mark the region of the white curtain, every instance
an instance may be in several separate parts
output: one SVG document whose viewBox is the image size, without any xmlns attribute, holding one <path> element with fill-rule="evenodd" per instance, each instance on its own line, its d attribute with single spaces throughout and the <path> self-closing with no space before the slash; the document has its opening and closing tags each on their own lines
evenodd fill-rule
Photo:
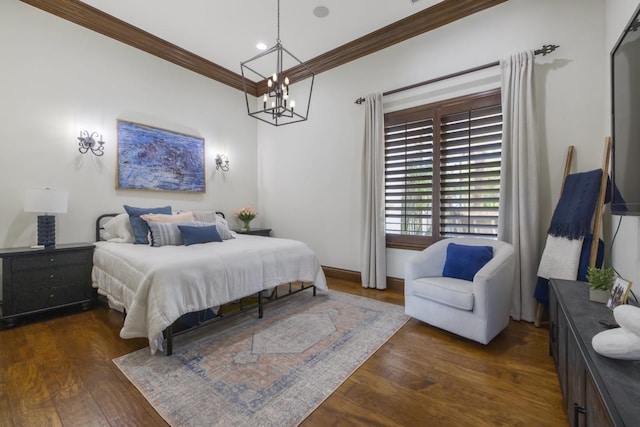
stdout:
<svg viewBox="0 0 640 427">
<path fill-rule="evenodd" d="M 365 96 L 365 125 L 364 134 L 362 198 L 363 202 L 362 252 L 361 257 L 362 270 L 361 275 L 363 287 L 368 288 L 386 289 L 386 247 L 384 223 L 385 219 L 384 188 L 384 120 L 382 94 L 376 93 Z"/>
<path fill-rule="evenodd" d="M 503 132 L 500 201 L 498 231 L 498 239 L 511 243 L 515 247 L 516 259 L 516 274 L 513 292 L 511 314 L 515 320 L 535 321 L 536 301 L 533 297 L 536 283 L 540 244 L 539 239 L 540 230 L 538 184 L 538 142 L 536 138 L 536 121 L 534 111 L 533 75 L 534 71 L 534 53 L 530 51 L 515 54 L 510 57 L 500 61 L 502 88 Z"/>
</svg>

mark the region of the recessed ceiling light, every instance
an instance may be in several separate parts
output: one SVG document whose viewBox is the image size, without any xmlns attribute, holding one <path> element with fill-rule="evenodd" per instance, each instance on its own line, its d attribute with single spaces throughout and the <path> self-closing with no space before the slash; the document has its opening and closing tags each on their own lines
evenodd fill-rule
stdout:
<svg viewBox="0 0 640 427">
<path fill-rule="evenodd" d="M 265 43 L 261 42 L 259 42 L 256 46 L 257 49 L 261 51 L 263 51 L 267 49 L 267 45 Z"/>
<path fill-rule="evenodd" d="M 313 13 L 316 17 L 320 18 L 324 18 L 325 17 L 329 14 L 329 10 L 327 7 L 323 6 L 316 6 L 318 7 L 314 8 Z"/>
</svg>

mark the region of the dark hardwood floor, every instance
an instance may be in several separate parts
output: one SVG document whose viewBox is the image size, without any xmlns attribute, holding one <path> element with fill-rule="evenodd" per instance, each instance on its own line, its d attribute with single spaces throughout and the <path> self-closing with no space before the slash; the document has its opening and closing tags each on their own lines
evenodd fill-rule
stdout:
<svg viewBox="0 0 640 427">
<path fill-rule="evenodd" d="M 303 426 L 564 426 L 569 424 L 562 408 L 562 400 L 552 359 L 548 354 L 547 330 L 524 322 L 514 322 L 486 347 L 411 319 L 303 422 Z M 122 322 L 122 315 L 101 306 L 85 312 L 69 311 L 31 321 L 12 329 L 0 330 L 0 426 L 150 426 L 167 425 L 113 364 L 111 359 L 147 346 L 146 339 L 123 340 L 118 335 Z M 403 305 L 403 293 L 398 290 L 377 291 L 364 289 L 353 283 L 329 278 L 329 288 Z"/>
</svg>

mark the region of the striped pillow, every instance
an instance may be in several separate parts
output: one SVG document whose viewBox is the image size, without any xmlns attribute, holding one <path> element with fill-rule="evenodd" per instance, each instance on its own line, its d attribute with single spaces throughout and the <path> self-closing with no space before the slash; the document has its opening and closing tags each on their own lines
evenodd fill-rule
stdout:
<svg viewBox="0 0 640 427">
<path fill-rule="evenodd" d="M 157 247 L 169 245 L 183 245 L 184 243 L 180 230 L 179 230 L 178 225 L 183 225 L 195 227 L 200 227 L 209 226 L 212 224 L 203 222 L 193 221 L 174 223 L 166 223 L 149 221 L 148 223 L 150 231 L 149 236 L 150 246 Z"/>
<path fill-rule="evenodd" d="M 230 231 L 227 225 L 221 222 L 216 222 L 215 225 L 220 236 L 223 240 L 233 239 L 235 238 Z"/>
</svg>

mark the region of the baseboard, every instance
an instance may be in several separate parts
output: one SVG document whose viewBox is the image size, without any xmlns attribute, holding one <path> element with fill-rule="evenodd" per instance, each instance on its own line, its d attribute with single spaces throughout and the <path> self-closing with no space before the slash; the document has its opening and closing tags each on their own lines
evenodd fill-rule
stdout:
<svg viewBox="0 0 640 427">
<path fill-rule="evenodd" d="M 361 284 L 361 273 L 356 271 L 349 270 L 331 267 L 326 266 L 322 266 L 325 276 L 327 277 Z"/>
<path fill-rule="evenodd" d="M 349 270 L 325 266 L 322 266 L 324 272 L 326 277 L 347 281 L 352 282 L 356 284 L 361 285 L 362 281 L 360 272 Z M 404 291 L 404 280 L 400 278 L 387 277 L 387 288 L 390 289 Z"/>
<path fill-rule="evenodd" d="M 404 279 L 397 278 L 391 277 L 387 277 L 387 288 L 389 289 L 398 290 L 404 292 Z"/>
</svg>

